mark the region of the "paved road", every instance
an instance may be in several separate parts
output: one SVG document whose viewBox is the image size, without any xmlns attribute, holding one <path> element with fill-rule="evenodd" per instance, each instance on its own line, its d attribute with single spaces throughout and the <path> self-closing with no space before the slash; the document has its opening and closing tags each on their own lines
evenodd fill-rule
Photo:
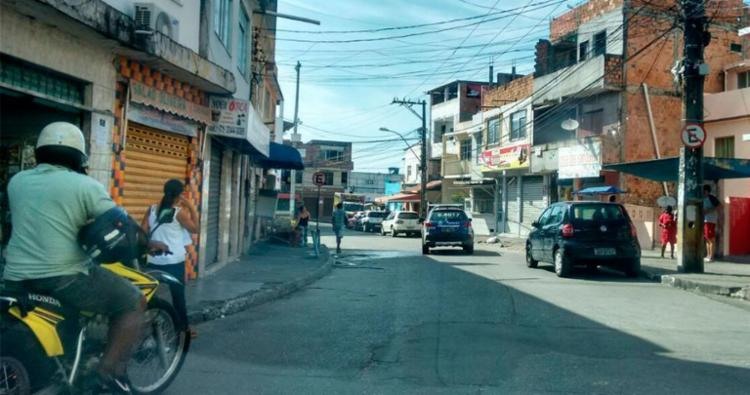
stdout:
<svg viewBox="0 0 750 395">
<path fill-rule="evenodd" d="M 472 257 L 453 250 L 422 257 L 419 253 L 419 240 L 350 233 L 345 239 L 340 264 L 328 277 L 289 297 L 199 327 L 200 335 L 179 378 L 168 391 L 172 394 L 269 394 L 416 393 L 433 394 L 492 393 L 715 394 L 746 393 L 750 387 L 750 311 L 734 305 L 611 272 L 583 273 L 572 279 L 557 279 L 549 268 L 527 269 L 518 253 L 500 253 L 498 247 L 480 247 Z M 332 246 L 332 240 L 326 236 L 323 241 Z"/>
</svg>

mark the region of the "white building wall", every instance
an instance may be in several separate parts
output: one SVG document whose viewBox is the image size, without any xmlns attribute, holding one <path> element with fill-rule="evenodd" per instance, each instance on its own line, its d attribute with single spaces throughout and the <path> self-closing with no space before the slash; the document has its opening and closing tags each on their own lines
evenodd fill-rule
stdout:
<svg viewBox="0 0 750 395">
<path fill-rule="evenodd" d="M 421 181 L 421 172 L 419 171 L 420 159 L 419 153 L 421 152 L 421 145 L 415 145 L 410 148 L 413 148 L 404 150 L 404 155 L 402 159 L 403 163 L 402 167 L 400 171 L 403 176 L 403 183 L 409 185 L 419 184 Z"/>
<path fill-rule="evenodd" d="M 431 149 L 430 158 L 441 158 L 443 153 L 442 142 L 435 142 L 435 133 L 434 126 L 436 121 L 447 119 L 451 121 L 452 128 L 455 129 L 460 111 L 460 101 L 458 97 L 435 105 L 430 108 L 430 123 L 429 127 L 432 131 L 431 140 Z M 449 133 L 453 130 L 448 129 L 445 133 Z"/>
<path fill-rule="evenodd" d="M 199 44 L 200 0 L 102 0 L 106 3 L 123 13 L 133 18 L 135 15 L 135 3 L 150 3 L 154 4 L 163 11 L 174 17 L 179 21 L 178 36 L 176 40 L 178 43 L 192 50 L 197 53 Z"/>
</svg>

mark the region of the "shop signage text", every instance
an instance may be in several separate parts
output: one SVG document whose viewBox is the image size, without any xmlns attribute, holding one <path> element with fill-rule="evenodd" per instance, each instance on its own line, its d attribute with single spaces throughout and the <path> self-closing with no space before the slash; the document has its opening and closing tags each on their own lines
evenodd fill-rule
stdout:
<svg viewBox="0 0 750 395">
<path fill-rule="evenodd" d="M 206 124 L 211 123 L 211 113 L 208 107 L 191 102 L 180 97 L 148 86 L 134 80 L 130 80 L 130 100 L 134 102 L 143 104 L 174 114 Z"/>
<path fill-rule="evenodd" d="M 209 127 L 211 133 L 230 137 L 245 138 L 247 131 L 249 107 L 250 105 L 248 101 L 238 99 L 218 97 L 210 97 L 210 105 L 212 122 Z"/>
<path fill-rule="evenodd" d="M 498 147 L 483 151 L 480 157 L 481 167 L 481 171 L 491 171 L 529 168 L 529 154 L 530 144 L 520 144 L 512 146 Z"/>
<path fill-rule="evenodd" d="M 592 177 L 599 177 L 601 169 L 601 142 L 590 140 L 586 144 L 564 147 L 560 147 L 558 153 L 558 179 L 566 179 Z"/>
</svg>

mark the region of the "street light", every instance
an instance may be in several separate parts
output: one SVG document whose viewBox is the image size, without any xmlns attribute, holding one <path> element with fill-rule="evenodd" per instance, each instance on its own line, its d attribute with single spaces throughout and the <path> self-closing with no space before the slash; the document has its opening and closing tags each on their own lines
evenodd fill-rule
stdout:
<svg viewBox="0 0 750 395">
<path fill-rule="evenodd" d="M 403 134 L 399 132 L 389 129 L 385 127 L 380 127 L 379 130 L 383 132 L 387 132 L 395 134 L 401 138 L 407 146 L 411 152 L 415 155 L 416 158 L 419 158 L 419 156 L 413 149 L 413 144 L 410 144 Z"/>
<path fill-rule="evenodd" d="M 415 157 L 420 160 L 420 173 L 421 171 L 420 179 L 421 183 L 420 192 L 420 212 L 425 213 L 424 215 L 426 216 L 426 211 L 424 206 L 426 203 L 426 185 L 425 158 L 424 158 L 416 153 L 413 148 L 413 145 L 409 143 L 402 133 L 389 129 L 385 127 L 380 127 L 379 130 L 383 132 L 386 132 L 395 134 L 401 138 Z M 424 149 L 421 151 L 424 152 Z"/>
</svg>

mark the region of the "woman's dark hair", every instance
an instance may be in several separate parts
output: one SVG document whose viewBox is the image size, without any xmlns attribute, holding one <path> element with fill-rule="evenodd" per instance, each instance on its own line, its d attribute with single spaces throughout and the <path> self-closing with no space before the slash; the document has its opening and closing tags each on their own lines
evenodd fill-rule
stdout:
<svg viewBox="0 0 750 395">
<path fill-rule="evenodd" d="M 57 145 L 49 145 L 47 146 L 41 146 L 35 150 L 36 163 L 44 163 L 66 167 L 71 170 L 85 175 L 85 166 L 87 162 L 87 156 L 75 149 L 70 147 Z"/>
<path fill-rule="evenodd" d="M 298 210 L 298 212 L 302 213 L 303 211 L 304 213 L 305 207 L 304 205 L 303 205 L 301 205 Z"/>
<path fill-rule="evenodd" d="M 668 213 L 672 213 L 673 209 L 671 205 L 668 205 L 666 208 L 666 212 Z"/>
<path fill-rule="evenodd" d="M 177 179 L 169 179 L 164 185 L 164 195 L 160 203 L 157 213 L 157 219 L 163 210 L 170 208 L 177 197 L 181 195 L 184 189 L 184 187 L 181 181 Z"/>
</svg>

